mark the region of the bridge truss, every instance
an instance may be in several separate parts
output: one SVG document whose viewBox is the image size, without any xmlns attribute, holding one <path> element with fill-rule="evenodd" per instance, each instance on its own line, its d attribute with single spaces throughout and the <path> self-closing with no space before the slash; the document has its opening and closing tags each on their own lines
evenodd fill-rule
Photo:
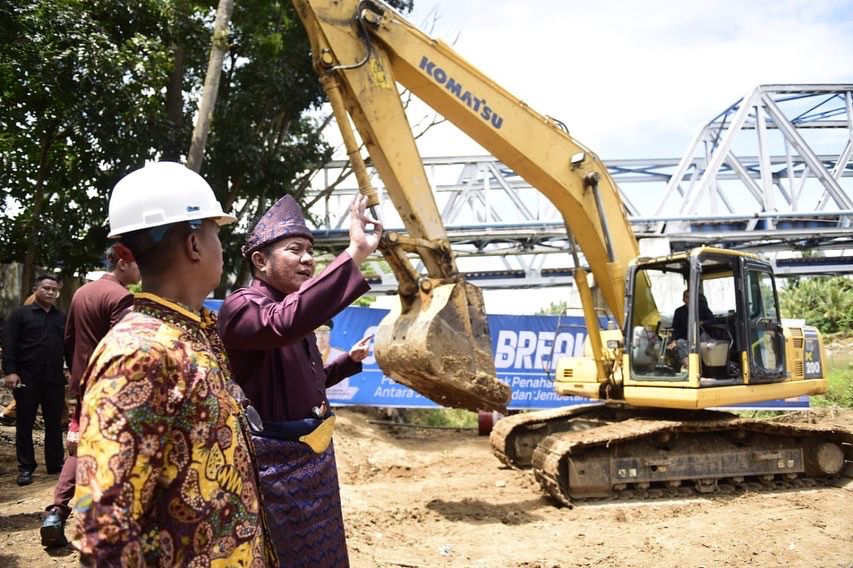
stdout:
<svg viewBox="0 0 853 568">
<path fill-rule="evenodd" d="M 641 249 L 660 254 L 705 244 L 755 251 L 776 260 L 779 274 L 853 273 L 853 162 L 853 84 L 827 85 L 765 85 L 757 87 L 702 127 L 681 159 L 605 160 L 606 166 L 617 183 Z M 518 288 L 569 285 L 573 266 L 562 219 L 547 199 L 499 161 L 489 156 L 429 157 L 423 160 L 459 266 L 468 279 L 484 288 Z M 347 173 L 347 162 L 332 162 L 314 178 L 311 193 L 321 197 L 310 211 L 317 222 L 316 243 L 320 249 L 339 250 L 348 242 L 345 226 L 350 201 L 357 190 L 355 180 Z M 373 171 L 372 180 L 381 196 L 378 213 L 388 229 L 402 231 L 402 224 L 379 178 Z M 374 261 L 373 289 L 388 292 L 396 288 L 393 275 L 380 261 Z M 326 196 L 324 190 L 337 181 L 335 190 Z"/>
</svg>

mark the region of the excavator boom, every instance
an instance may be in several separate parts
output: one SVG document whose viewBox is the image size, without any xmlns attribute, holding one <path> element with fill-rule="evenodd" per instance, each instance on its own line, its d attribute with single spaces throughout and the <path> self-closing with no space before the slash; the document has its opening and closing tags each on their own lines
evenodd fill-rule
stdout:
<svg viewBox="0 0 853 568">
<path fill-rule="evenodd" d="M 382 2 L 350 0 L 293 0 L 311 37 L 320 74 L 337 73 L 346 87 L 348 108 L 411 236 L 442 239 L 445 233 L 425 177 L 420 176 L 418 163 L 401 162 L 400 156 L 417 151 L 400 102 L 395 82 L 401 84 L 467 134 L 543 194 L 556 206 L 582 252 L 608 307 L 621 327 L 624 320 L 623 295 L 627 263 L 640 253 L 628 222 L 620 195 L 604 164 L 594 153 L 571 137 L 559 123 L 538 113 L 484 75 L 443 42 L 427 36 Z M 392 135 L 394 145 L 386 144 L 385 139 Z"/>
<path fill-rule="evenodd" d="M 311 41 L 316 67 L 346 141 L 352 120 L 409 234 L 385 243 L 381 250 L 398 278 L 401 304 L 382 324 L 375 340 L 377 360 L 385 373 L 442 404 L 473 409 L 502 409 L 510 394 L 496 379 L 480 289 L 464 282 L 458 270 L 398 92 L 398 83 L 435 109 L 548 197 L 562 214 L 573 242 L 581 249 L 605 301 L 620 326 L 624 321 L 623 294 L 627 263 L 639 253 L 615 185 L 601 161 L 592 152 L 571 138 L 555 121 L 538 114 L 478 71 L 444 43 L 431 39 L 382 2 L 350 0 L 293 0 Z M 363 193 L 371 194 L 357 149 L 350 142 L 347 148 Z M 423 282 L 405 258 L 405 253 L 417 253 L 430 276 Z M 587 301 L 586 323 L 594 339 L 599 321 Z M 603 378 L 601 343 L 593 341 L 594 357 Z M 584 275 L 575 279 L 584 292 L 586 279 Z"/>
</svg>

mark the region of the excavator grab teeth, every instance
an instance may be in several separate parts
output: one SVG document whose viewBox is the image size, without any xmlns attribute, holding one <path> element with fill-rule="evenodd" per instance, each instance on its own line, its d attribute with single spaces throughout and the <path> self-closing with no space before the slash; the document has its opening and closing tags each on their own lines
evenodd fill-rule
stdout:
<svg viewBox="0 0 853 568">
<path fill-rule="evenodd" d="M 405 385 L 442 406 L 467 409 L 472 411 L 483 410 L 505 411 L 510 398 L 510 387 L 498 380 L 491 352 L 491 343 L 480 290 L 467 282 L 438 285 L 408 301 L 404 301 L 382 321 L 376 334 L 375 347 L 376 360 L 384 374 Z"/>
</svg>

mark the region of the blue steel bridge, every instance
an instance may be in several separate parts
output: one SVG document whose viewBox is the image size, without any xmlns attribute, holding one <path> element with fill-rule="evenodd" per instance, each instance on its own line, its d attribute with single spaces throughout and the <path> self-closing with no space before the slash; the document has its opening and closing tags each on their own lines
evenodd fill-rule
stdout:
<svg viewBox="0 0 853 568">
<path fill-rule="evenodd" d="M 853 267 L 853 84 L 823 85 L 761 85 L 703 125 L 681 158 L 604 160 L 621 193 L 627 213 L 643 254 L 659 255 L 705 245 L 753 251 L 774 262 L 779 275 L 850 274 Z M 570 285 L 573 263 L 562 219 L 546 198 L 492 156 L 424 157 L 424 164 L 460 268 L 467 279 L 483 288 L 523 288 Z M 317 219 L 316 246 L 322 250 L 339 250 L 346 247 L 348 206 L 358 188 L 346 162 L 331 162 L 313 178 L 309 198 L 315 201 L 310 213 Z M 378 212 L 388 230 L 402 231 L 402 224 L 375 171 L 371 178 L 382 199 Z M 378 256 L 372 263 L 374 291 L 392 291 L 397 287 L 393 275 Z M 412 264 L 422 270 L 415 257 Z"/>
</svg>

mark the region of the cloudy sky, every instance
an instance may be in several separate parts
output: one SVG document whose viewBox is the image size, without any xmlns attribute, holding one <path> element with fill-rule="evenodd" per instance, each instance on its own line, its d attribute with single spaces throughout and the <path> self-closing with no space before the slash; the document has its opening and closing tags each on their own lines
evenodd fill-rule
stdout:
<svg viewBox="0 0 853 568">
<path fill-rule="evenodd" d="M 606 160 L 621 158 L 680 158 L 692 138 L 703 125 L 757 85 L 768 83 L 853 83 L 853 1 L 803 0 L 646 0 L 642 2 L 599 0 L 595 3 L 570 0 L 416 0 L 416 10 L 405 17 L 432 36 L 444 40 L 481 71 L 541 113 L 561 119 L 574 137 Z M 418 142 L 423 156 L 480 154 L 486 153 L 449 123 L 434 129 Z M 486 302 L 489 313 L 529 313 L 567 296 L 564 289 L 545 289 L 521 301 L 514 292 L 486 292 Z"/>
<path fill-rule="evenodd" d="M 595 3 L 570 0 L 416 0 L 416 10 L 406 17 L 427 32 L 449 43 L 476 67 L 541 113 L 553 116 L 567 124 L 573 136 L 605 158 L 679 157 L 702 125 L 760 83 L 853 82 L 853 2 L 821 0 L 648 0 L 641 2 L 599 0 Z M 450 149 L 471 154 L 477 147 L 460 136 L 448 147 L 449 126 L 421 145 L 424 155 L 444 154 Z"/>
</svg>

